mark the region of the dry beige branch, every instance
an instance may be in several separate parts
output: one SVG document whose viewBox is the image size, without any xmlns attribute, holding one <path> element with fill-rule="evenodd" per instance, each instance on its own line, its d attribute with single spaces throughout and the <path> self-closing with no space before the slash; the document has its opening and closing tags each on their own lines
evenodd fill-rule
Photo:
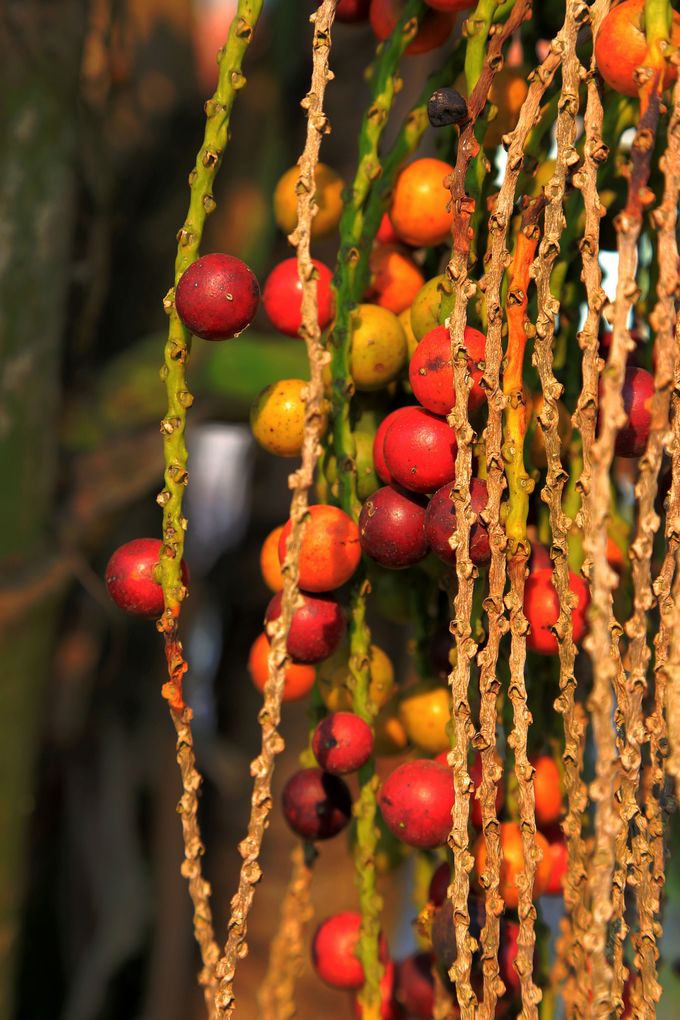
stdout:
<svg viewBox="0 0 680 1020">
<path fill-rule="evenodd" d="M 310 90 L 301 105 L 307 110 L 307 133 L 305 147 L 299 160 L 298 199 L 298 225 L 290 240 L 296 245 L 299 275 L 302 285 L 302 324 L 300 332 L 306 344 L 310 369 L 310 381 L 305 390 L 305 425 L 301 467 L 288 478 L 293 493 L 290 508 L 292 526 L 283 567 L 284 583 L 281 615 L 268 629 L 270 639 L 269 674 L 259 719 L 262 730 L 262 750 L 250 766 L 254 782 L 247 837 L 238 845 L 243 860 L 238 889 L 232 900 L 227 939 L 223 955 L 217 966 L 219 985 L 215 999 L 217 1020 L 228 1020 L 235 1010 L 233 984 L 237 961 L 247 954 L 247 918 L 261 871 L 258 859 L 272 803 L 271 784 L 275 758 L 283 749 L 283 740 L 278 731 L 287 657 L 286 639 L 298 600 L 299 554 L 307 515 L 308 495 L 321 449 L 320 440 L 323 421 L 322 409 L 324 400 L 323 369 L 330 357 L 322 348 L 318 322 L 315 272 L 310 253 L 311 224 L 317 208 L 315 201 L 315 174 L 322 138 L 330 129 L 323 107 L 326 84 L 333 77 L 329 69 L 329 55 L 336 0 L 324 0 L 310 19 L 314 25 L 312 78 Z"/>
<path fill-rule="evenodd" d="M 305 849 L 303 843 L 298 843 L 293 851 L 291 859 L 291 874 L 281 907 L 280 923 L 270 947 L 267 972 L 257 997 L 261 1020 L 291 1020 L 296 1016 L 295 999 L 295 983 L 303 968 L 303 947 L 305 927 L 313 915 L 311 889 L 312 869 L 305 857 Z"/>
<path fill-rule="evenodd" d="M 489 570 L 489 595 L 483 604 L 488 616 L 488 641 L 477 657 L 480 670 L 480 730 L 474 741 L 482 760 L 482 781 L 479 794 L 487 853 L 487 865 L 480 880 L 485 889 L 485 924 L 481 934 L 482 962 L 484 981 L 483 998 L 479 1012 L 481 1020 L 491 1020 L 495 1016 L 497 998 L 505 991 L 498 969 L 498 953 L 503 902 L 499 892 L 501 856 L 500 832 L 496 809 L 496 788 L 502 776 L 502 764 L 496 752 L 497 701 L 500 688 L 497 672 L 500 640 L 508 628 L 503 599 L 506 580 L 506 536 L 500 517 L 500 508 L 505 479 L 502 451 L 502 418 L 505 400 L 500 384 L 503 314 L 500 300 L 501 284 L 509 259 L 507 236 L 511 221 L 518 179 L 522 168 L 524 147 L 530 132 L 539 117 L 541 101 L 560 64 L 559 54 L 551 52 L 534 73 L 514 131 L 507 137 L 508 159 L 505 174 L 489 220 L 490 239 L 488 268 L 480 285 L 485 294 L 488 325 L 486 342 L 484 383 L 487 394 L 489 413 L 484 438 L 486 452 L 488 503 L 481 516 L 489 529 L 491 549 L 491 562 Z"/>
</svg>

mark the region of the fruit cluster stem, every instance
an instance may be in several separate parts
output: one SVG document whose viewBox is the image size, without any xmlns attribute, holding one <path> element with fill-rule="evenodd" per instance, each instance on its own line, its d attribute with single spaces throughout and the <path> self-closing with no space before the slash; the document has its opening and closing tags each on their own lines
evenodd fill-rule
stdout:
<svg viewBox="0 0 680 1020">
<path fill-rule="evenodd" d="M 311 87 L 301 104 L 307 112 L 307 131 L 305 145 L 299 160 L 297 226 L 290 239 L 295 246 L 302 295 L 300 336 L 305 342 L 310 368 L 310 381 L 303 392 L 305 403 L 304 434 L 300 468 L 289 476 L 289 486 L 293 492 L 290 505 L 291 530 L 282 567 L 284 582 L 280 617 L 268 625 L 270 644 L 268 677 L 264 693 L 264 704 L 258 716 L 262 731 L 261 751 L 249 768 L 254 779 L 247 836 L 237 847 L 243 860 L 237 890 L 231 902 L 227 939 L 216 973 L 219 982 L 215 998 L 216 1020 L 229 1020 L 235 1009 L 233 985 L 237 963 L 247 952 L 247 921 L 256 886 L 262 875 L 259 856 L 272 805 L 271 785 L 275 759 L 285 746 L 278 730 L 288 657 L 287 640 L 292 618 L 299 600 L 299 556 L 307 518 L 308 497 L 321 451 L 321 437 L 324 421 L 323 371 L 329 356 L 322 346 L 318 317 L 316 274 L 310 251 L 311 227 L 317 208 L 315 201 L 315 175 L 322 138 L 330 129 L 323 107 L 326 86 L 333 76 L 329 69 L 329 57 L 336 0 L 324 0 L 310 19 L 314 25 Z"/>
</svg>

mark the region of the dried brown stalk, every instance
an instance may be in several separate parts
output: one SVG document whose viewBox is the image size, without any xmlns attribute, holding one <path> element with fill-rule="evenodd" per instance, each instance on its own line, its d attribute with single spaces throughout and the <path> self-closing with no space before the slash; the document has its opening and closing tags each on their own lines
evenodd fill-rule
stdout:
<svg viewBox="0 0 680 1020">
<path fill-rule="evenodd" d="M 281 907 L 280 923 L 270 948 L 267 972 L 257 997 L 261 1020 L 292 1020 L 296 1015 L 294 994 L 296 978 L 301 974 L 304 959 L 303 948 L 305 926 L 314 914 L 310 895 L 312 872 L 310 865 L 306 859 L 304 844 L 298 843 L 292 853 L 292 867 L 291 874 Z"/>
<path fill-rule="evenodd" d="M 531 0 L 518 0 L 502 30 L 491 39 L 482 71 L 468 103 L 469 119 L 460 136 L 456 165 L 448 182 L 454 215 L 452 258 L 446 270 L 454 285 L 455 305 L 448 324 L 451 336 L 454 377 L 455 405 L 447 419 L 456 432 L 457 448 L 454 499 L 456 506 L 456 532 L 452 543 L 456 551 L 457 591 L 454 600 L 451 627 L 457 652 L 456 665 L 450 677 L 453 712 L 453 748 L 449 759 L 453 767 L 455 795 L 452 830 L 449 839 L 454 858 L 453 881 L 449 891 L 453 909 L 457 956 L 449 974 L 455 983 L 461 1017 L 466 1020 L 475 1016 L 477 1000 L 470 981 L 472 954 L 477 946 L 469 931 L 469 875 L 473 862 L 468 845 L 468 823 L 471 782 L 467 769 L 469 741 L 474 733 L 469 704 L 470 663 L 477 653 L 477 645 L 471 633 L 471 618 L 475 571 L 469 555 L 470 528 L 475 519 L 470 507 L 470 485 L 474 434 L 468 418 L 468 400 L 471 384 L 464 338 L 468 302 L 477 290 L 468 273 L 471 236 L 470 222 L 475 209 L 475 200 L 466 194 L 466 174 L 480 147 L 474 135 L 475 122 L 484 108 L 505 42 L 527 17 L 531 8 Z M 486 748 L 486 787 L 489 783 L 489 752 Z M 495 730 L 489 747 L 495 747 Z"/>
<path fill-rule="evenodd" d="M 623 943 L 628 929 L 624 919 L 626 873 L 630 856 L 627 843 L 627 824 L 636 814 L 635 770 L 630 767 L 635 758 L 628 727 L 636 728 L 619 647 L 621 628 L 613 614 L 612 592 L 615 576 L 608 564 L 606 554 L 610 475 L 617 432 L 625 420 L 621 393 L 628 351 L 634 346 L 627 329 L 630 312 L 638 296 L 635 279 L 638 241 L 644 209 L 654 197 L 647 187 L 660 107 L 659 93 L 653 88 L 646 96 L 632 149 L 627 206 L 616 222 L 619 265 L 610 354 L 602 377 L 599 433 L 593 446 L 590 503 L 590 527 L 584 537 L 584 547 L 592 562 L 590 633 L 586 645 L 593 662 L 595 692 L 602 694 L 611 686 L 615 691 L 618 759 L 611 759 L 611 734 L 605 734 L 605 744 L 597 750 L 597 781 L 592 796 L 597 803 L 595 850 L 590 875 L 590 895 L 593 915 L 587 946 L 591 956 L 593 998 L 592 1008 L 595 1018 L 608 1017 L 613 1010 L 620 1010 L 624 980 Z"/>
<path fill-rule="evenodd" d="M 500 640 L 509 626 L 504 614 L 503 597 L 506 579 L 505 531 L 500 519 L 500 508 L 505 479 L 502 451 L 502 416 L 506 401 L 500 385 L 503 313 L 500 301 L 501 285 L 509 255 L 506 245 L 525 144 L 539 113 L 541 100 L 560 63 L 559 55 L 551 52 L 533 75 L 516 127 L 509 137 L 509 150 L 506 171 L 489 220 L 490 239 L 488 268 L 480 285 L 485 293 L 488 323 L 486 344 L 484 381 L 488 402 L 488 420 L 484 435 L 486 453 L 488 502 L 481 516 L 489 529 L 491 552 L 489 575 L 489 593 L 484 603 L 488 618 L 488 640 L 476 659 L 480 668 L 480 728 L 474 742 L 482 761 L 482 781 L 479 794 L 487 858 L 484 874 L 478 877 L 485 889 L 485 924 L 481 933 L 482 963 L 484 980 L 483 997 L 479 1011 L 480 1020 L 491 1020 L 495 1016 L 497 999 L 505 990 L 499 974 L 498 953 L 503 902 L 499 892 L 501 855 L 500 832 L 496 809 L 496 788 L 502 777 L 502 764 L 496 752 L 497 701 L 500 688 L 497 672 Z"/>
<path fill-rule="evenodd" d="M 596 436 L 599 372 L 599 335 L 602 310 L 606 301 L 599 262 L 599 237 L 602 212 L 597 184 L 598 170 L 608 157 L 608 151 L 602 140 L 603 106 L 593 55 L 587 82 L 587 103 L 584 118 L 585 139 L 583 165 L 573 177 L 573 185 L 582 192 L 585 209 L 584 235 L 580 245 L 588 308 L 587 318 L 578 339 L 582 350 L 582 387 L 573 421 L 582 439 L 583 467 L 577 486 L 584 497 L 575 524 L 586 534 L 590 529 L 590 479 L 592 467 L 592 449 Z M 586 850 L 582 834 L 582 816 L 587 806 L 587 790 L 582 780 L 586 719 L 575 703 L 575 682 L 567 679 L 555 706 L 563 715 L 565 736 L 564 774 L 568 803 L 567 814 L 563 824 L 568 848 L 568 866 L 564 889 L 566 915 L 558 953 L 561 969 L 568 971 L 564 994 L 567 1017 L 585 1017 L 588 1011 L 587 984 L 583 979 L 587 961 L 583 938 L 591 925 L 587 901 L 587 879 Z M 610 687 L 595 690 L 590 704 L 596 741 L 607 759 L 609 770 L 616 755 L 611 725 L 612 703 Z M 590 11 L 593 41 L 609 8 L 609 0 L 597 0 Z M 591 561 L 587 558 L 583 567 L 584 576 L 589 577 Z"/>
<path fill-rule="evenodd" d="M 654 539 L 661 521 L 655 509 L 664 442 L 668 430 L 674 364 L 675 300 L 678 290 L 677 206 L 680 181 L 680 127 L 677 106 L 670 126 L 668 145 L 661 162 L 665 177 L 663 200 L 651 217 L 657 229 L 657 253 L 659 268 L 658 301 L 649 320 L 656 334 L 654 347 L 656 362 L 651 431 L 645 452 L 642 458 L 635 492 L 638 505 L 637 531 L 631 549 L 634 604 L 632 614 L 625 628 L 629 641 L 626 666 L 628 670 L 626 728 L 625 790 L 628 794 L 625 817 L 632 828 L 632 872 L 639 926 L 632 936 L 638 970 L 631 992 L 631 1004 L 637 1017 L 653 1017 L 661 992 L 656 973 L 657 943 L 660 927 L 657 921 L 664 871 L 654 867 L 654 860 L 663 862 L 663 827 L 659 802 L 651 790 L 646 800 L 647 810 L 643 813 L 635 795 L 640 782 L 642 747 L 648 733 L 643 715 L 643 699 L 647 690 L 647 672 L 651 656 L 647 638 L 648 615 L 657 602 L 652 587 L 651 563 Z M 654 854 L 649 829 L 649 820 L 662 847 Z M 652 762 L 658 762 L 661 752 L 657 737 L 652 751 Z M 664 722 L 662 713 L 655 718 L 652 733 Z M 657 785 L 659 794 L 663 793 L 663 772 Z M 664 702 L 656 702 L 657 712 Z"/>
<path fill-rule="evenodd" d="M 299 598 L 299 554 L 307 515 L 308 492 L 313 483 L 315 469 L 321 450 L 320 442 L 323 420 L 322 410 L 324 398 L 323 369 L 330 357 L 322 348 L 317 313 L 317 291 L 310 251 L 311 222 L 315 214 L 315 173 L 322 137 L 331 130 L 322 108 L 326 86 L 333 74 L 329 70 L 330 35 L 337 0 L 324 0 L 311 19 L 314 24 L 313 65 L 310 91 L 301 104 L 307 111 L 307 133 L 305 147 L 299 160 L 298 199 L 298 225 L 290 240 L 296 245 L 299 275 L 302 283 L 302 324 L 300 333 L 306 342 L 311 378 L 305 389 L 305 425 L 301 467 L 288 478 L 293 493 L 290 508 L 292 526 L 283 567 L 284 582 L 281 615 L 268 629 L 270 639 L 269 674 L 259 719 L 262 729 L 262 750 L 251 766 L 254 783 L 247 837 L 238 846 L 243 859 L 238 889 L 232 900 L 227 939 L 223 955 L 217 966 L 219 985 L 215 998 L 217 1019 L 222 1020 L 232 1017 L 235 1007 L 233 983 L 237 961 L 247 954 L 247 918 L 261 871 L 258 859 L 272 803 L 271 782 L 276 755 L 283 750 L 284 743 L 278 731 L 287 657 L 286 642 L 291 620 Z"/>
</svg>

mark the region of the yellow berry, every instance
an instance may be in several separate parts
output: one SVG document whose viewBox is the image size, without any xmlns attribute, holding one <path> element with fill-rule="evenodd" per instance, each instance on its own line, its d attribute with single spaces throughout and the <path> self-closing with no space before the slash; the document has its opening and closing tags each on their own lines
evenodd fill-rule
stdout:
<svg viewBox="0 0 680 1020">
<path fill-rule="evenodd" d="M 352 313 L 352 339 L 350 361 L 350 370 L 357 390 L 366 391 L 381 389 L 396 378 L 405 366 L 408 356 L 407 339 L 401 324 L 395 314 L 377 305 L 362 304 Z"/>
</svg>

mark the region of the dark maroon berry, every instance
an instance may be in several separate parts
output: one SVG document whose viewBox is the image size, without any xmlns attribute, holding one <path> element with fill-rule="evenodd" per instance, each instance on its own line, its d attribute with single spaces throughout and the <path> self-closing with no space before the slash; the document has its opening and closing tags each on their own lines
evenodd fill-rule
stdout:
<svg viewBox="0 0 680 1020">
<path fill-rule="evenodd" d="M 359 519 L 360 541 L 363 551 L 383 567 L 394 569 L 408 567 L 422 560 L 427 554 L 428 549 L 425 533 L 425 501 L 417 495 L 400 491 L 390 486 L 385 486 L 377 491 L 364 502 Z"/>
<path fill-rule="evenodd" d="M 333 837 L 343 830 L 350 820 L 352 807 L 350 792 L 342 779 L 315 768 L 307 768 L 299 771 L 292 776 L 285 785 L 282 796 L 284 817 L 291 828 L 301 838 L 309 840 L 324 840 Z"/>
<path fill-rule="evenodd" d="M 122 609 L 132 614 L 158 618 L 163 613 L 164 605 L 162 586 L 156 579 L 155 569 L 160 560 L 162 541 L 155 538 L 134 539 L 120 547 L 112 555 L 105 570 L 105 581 L 110 597 Z M 186 565 L 182 560 L 181 569 L 182 583 L 188 585 L 188 573 Z"/>
<path fill-rule="evenodd" d="M 301 593 L 302 605 L 294 612 L 288 637 L 287 649 L 292 658 L 302 663 L 315 663 L 329 657 L 337 647 L 344 633 L 344 620 L 340 606 L 332 596 Z M 281 614 L 282 592 L 278 592 L 270 601 L 265 614 L 265 621 L 269 622 L 278 618 Z"/>
<path fill-rule="evenodd" d="M 451 868 L 449 862 L 445 861 L 440 864 L 433 873 L 430 883 L 428 893 L 428 901 L 436 907 L 440 906 L 446 899 L 448 887 L 451 882 Z"/>
<path fill-rule="evenodd" d="M 179 317 L 190 332 L 207 340 L 221 340 L 235 337 L 250 324 L 257 310 L 260 294 L 258 281 L 250 268 L 238 258 L 220 253 L 214 253 L 201 257 L 184 272 L 176 288 L 175 305 Z"/>
<path fill-rule="evenodd" d="M 432 945 L 434 954 L 438 962 L 448 969 L 455 963 L 457 954 L 452 905 L 448 902 L 444 902 L 434 912 L 432 923 Z M 473 938 L 479 939 L 484 922 L 485 912 L 483 899 L 474 895 L 470 895 L 468 901 L 468 908 L 470 916 L 470 932 Z"/>
<path fill-rule="evenodd" d="M 431 635 L 428 641 L 428 653 L 430 665 L 435 674 L 444 677 L 448 677 L 452 669 L 452 665 L 450 656 L 453 648 L 453 637 L 448 627 L 440 627 Z"/>
<path fill-rule="evenodd" d="M 616 439 L 615 452 L 617 456 L 637 458 L 644 453 L 650 433 L 652 420 L 651 405 L 655 390 L 653 375 L 644 369 L 629 367 L 626 369 L 622 393 L 624 409 L 627 419 L 626 423 L 619 432 Z"/>
<path fill-rule="evenodd" d="M 356 23 L 368 20 L 370 5 L 370 0 L 339 0 L 336 9 L 335 17 L 337 21 L 348 23 Z"/>
<path fill-rule="evenodd" d="M 432 496 L 425 513 L 425 528 L 428 544 L 437 557 L 447 564 L 455 564 L 455 552 L 450 548 L 449 540 L 456 532 L 456 514 L 455 505 L 452 499 L 454 484 L 446 484 Z M 471 561 L 477 565 L 488 563 L 491 554 L 488 531 L 485 525 L 479 519 L 471 526 L 469 548 Z M 483 479 L 473 478 L 470 484 L 471 508 L 477 516 L 486 506 L 488 499 L 487 485 Z"/>
<path fill-rule="evenodd" d="M 334 712 L 319 723 L 314 733 L 312 743 L 314 754 L 319 765 L 334 776 L 358 771 L 369 759 L 373 751 L 373 734 L 367 723 L 357 715 L 351 712 Z"/>
<path fill-rule="evenodd" d="M 431 1020 L 434 1006 L 434 998 L 433 957 L 431 953 L 422 952 L 413 954 L 402 961 L 397 965 L 396 978 L 396 998 L 404 1007 L 408 1016 L 420 1020 Z"/>
</svg>

